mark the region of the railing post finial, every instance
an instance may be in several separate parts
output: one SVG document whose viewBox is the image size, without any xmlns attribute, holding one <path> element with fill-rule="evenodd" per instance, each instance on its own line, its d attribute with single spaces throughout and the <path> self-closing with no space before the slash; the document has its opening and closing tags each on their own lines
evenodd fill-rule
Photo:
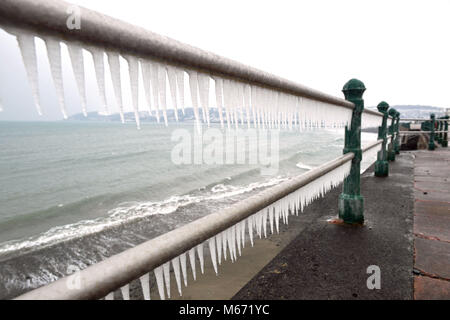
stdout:
<svg viewBox="0 0 450 320">
<path fill-rule="evenodd" d="M 428 148 L 428 150 L 435 150 L 435 141 L 434 143 L 435 137 L 435 115 L 433 112 L 430 116 L 431 122 L 431 130 L 429 143 Z"/>
<path fill-rule="evenodd" d="M 346 223 L 355 224 L 361 224 L 364 222 L 363 207 L 363 198 L 360 194 L 360 163 L 362 158 L 361 143 L 361 116 L 364 106 L 363 94 L 366 89 L 363 82 L 356 79 L 352 79 L 343 86 L 343 91 L 346 100 L 354 103 L 355 107 L 353 110 L 350 129 L 346 125 L 345 132 L 345 146 L 343 152 L 345 154 L 351 152 L 356 155 L 352 160 L 350 173 L 344 181 L 343 191 L 339 197 L 339 218 Z"/>
<path fill-rule="evenodd" d="M 387 160 L 387 152 L 386 148 L 387 142 L 387 127 L 388 111 L 389 107 L 388 103 L 383 101 L 378 104 L 377 108 L 383 115 L 382 125 L 378 129 L 378 139 L 383 139 L 382 147 L 377 156 L 377 160 L 375 163 L 375 176 L 380 177 L 387 177 L 389 174 L 389 164 Z"/>
</svg>

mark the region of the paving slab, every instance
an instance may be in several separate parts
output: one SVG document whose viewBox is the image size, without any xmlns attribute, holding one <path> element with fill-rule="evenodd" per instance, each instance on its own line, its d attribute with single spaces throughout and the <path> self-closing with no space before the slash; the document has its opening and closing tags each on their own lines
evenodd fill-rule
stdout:
<svg viewBox="0 0 450 320">
<path fill-rule="evenodd" d="M 414 276 L 414 300 L 440 300 L 444 299 L 446 300 L 450 300 L 450 283 L 449 281 L 432 278 L 424 276 Z"/>
</svg>

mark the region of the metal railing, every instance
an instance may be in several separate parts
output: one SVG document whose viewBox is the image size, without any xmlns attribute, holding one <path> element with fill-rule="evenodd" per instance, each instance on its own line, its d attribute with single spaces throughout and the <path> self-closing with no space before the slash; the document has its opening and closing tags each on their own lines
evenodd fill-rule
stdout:
<svg viewBox="0 0 450 320">
<path fill-rule="evenodd" d="M 185 66 L 223 77 L 229 77 L 281 91 L 353 110 L 352 123 L 346 130 L 345 154 L 312 170 L 237 203 L 217 213 L 213 213 L 86 268 L 78 273 L 80 287 L 68 290 L 66 277 L 22 295 L 17 299 L 98 299 L 142 276 L 148 272 L 182 254 L 293 193 L 331 172 L 351 162 L 350 176 L 344 182 L 344 192 L 351 194 L 359 190 L 359 165 L 364 153 L 386 142 L 386 121 L 383 122 L 384 130 L 384 137 L 362 148 L 360 138 L 361 114 L 366 114 L 384 119 L 398 119 L 398 114 L 388 116 L 386 110 L 379 112 L 363 108 L 362 95 L 365 89 L 362 83 L 351 80 L 344 88 L 346 100 L 332 96 L 273 75 L 159 35 L 81 7 L 83 25 L 81 30 L 69 30 L 66 25 L 68 3 L 54 0 L 39 1 L 23 0 L 1 0 L 0 5 L 0 24 L 23 28 L 40 34 L 56 36 L 67 41 L 77 41 L 88 44 L 118 50 L 122 53 L 128 53 L 160 60 L 176 66 Z M 349 190 L 346 186 L 348 179 L 354 179 L 358 176 L 357 183 L 352 183 L 354 190 Z"/>
</svg>

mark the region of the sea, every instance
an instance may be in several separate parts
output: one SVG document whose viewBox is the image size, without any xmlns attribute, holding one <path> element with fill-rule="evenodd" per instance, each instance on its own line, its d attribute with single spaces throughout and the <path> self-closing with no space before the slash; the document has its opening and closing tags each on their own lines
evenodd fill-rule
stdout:
<svg viewBox="0 0 450 320">
<path fill-rule="evenodd" d="M 51 122 L 0 122 L 0 299 L 12 298 L 26 291 L 50 282 L 69 273 L 70 268 L 83 268 L 210 213 L 218 211 L 251 195 L 311 169 L 342 154 L 344 139 L 343 129 L 283 130 L 278 131 L 278 158 L 276 170 L 267 170 L 267 163 L 207 163 L 203 161 L 180 163 L 174 160 L 173 152 L 180 144 L 175 135 L 181 131 L 194 146 L 197 127 L 191 123 L 168 124 L 144 123 L 139 131 L 134 123 L 65 121 Z M 363 141 L 373 141 L 377 137 L 372 133 L 363 133 Z M 247 151 L 258 144 L 250 136 L 247 140 Z M 212 125 L 216 132 L 224 132 L 217 123 Z"/>
</svg>

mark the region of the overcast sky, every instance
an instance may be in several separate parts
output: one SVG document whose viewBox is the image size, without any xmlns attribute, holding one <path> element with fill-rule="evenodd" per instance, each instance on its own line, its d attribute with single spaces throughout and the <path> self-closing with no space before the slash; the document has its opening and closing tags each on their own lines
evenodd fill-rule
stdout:
<svg viewBox="0 0 450 320">
<path fill-rule="evenodd" d="M 132 0 L 122 1 L 100 0 L 73 0 L 71 2 L 129 22 L 175 39 L 241 62 L 336 96 L 342 97 L 341 88 L 348 79 L 355 77 L 363 81 L 367 88 L 365 95 L 366 106 L 374 106 L 383 99 L 390 104 L 415 104 L 450 107 L 450 0 L 410 1 L 363 1 L 359 0 L 269 1 L 213 1 L 173 0 L 151 1 Z M 15 39 L 0 30 L 0 97 L 4 110 L 0 115 L 0 120 L 18 120 L 57 119 L 61 118 L 48 69 L 43 42 L 37 41 L 43 107 L 46 115 L 39 118 L 34 108 L 30 90 Z M 79 112 L 77 91 L 73 79 L 64 82 L 70 113 Z M 88 89 L 89 110 L 96 110 L 99 102 L 96 91 Z M 96 86 L 92 80 L 88 80 L 88 85 Z M 86 70 L 92 65 L 86 62 Z"/>
</svg>

